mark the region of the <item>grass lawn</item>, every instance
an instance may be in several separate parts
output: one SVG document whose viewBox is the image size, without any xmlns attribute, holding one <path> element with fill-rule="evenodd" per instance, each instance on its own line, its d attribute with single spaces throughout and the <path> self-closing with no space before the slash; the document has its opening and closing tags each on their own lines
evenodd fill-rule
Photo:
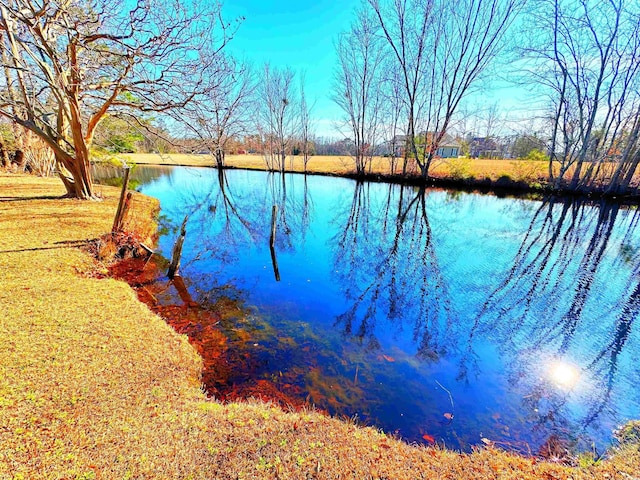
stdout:
<svg viewBox="0 0 640 480">
<path fill-rule="evenodd" d="M 545 178 L 548 166 L 546 162 L 494 159 L 459 159 L 439 159 L 434 164 L 430 174 L 436 177 L 448 177 L 455 176 L 497 179 L 503 175 L 507 175 L 514 180 L 535 181 Z M 216 163 L 210 155 L 169 154 L 160 156 L 156 154 L 126 154 L 122 156 L 137 164 L 179 165 L 192 166 L 212 166 Z M 308 171 L 314 173 L 347 174 L 353 172 L 353 160 L 347 156 L 312 156 L 307 165 Z M 226 164 L 231 167 L 253 169 L 265 169 L 265 161 L 261 155 L 227 155 Z M 390 159 L 382 157 L 374 157 L 372 164 L 371 172 L 379 174 L 390 174 Z M 304 172 L 304 165 L 301 157 L 294 157 L 292 161 L 287 159 L 287 171 Z M 395 172 L 401 170 L 399 165 Z"/>
<path fill-rule="evenodd" d="M 574 468 L 512 455 L 487 446 L 467 456 L 440 449 L 411 446 L 370 428 L 363 428 L 310 411 L 290 412 L 257 401 L 223 404 L 206 399 L 200 388 L 201 360 L 185 338 L 177 333 L 140 303 L 128 285 L 103 276 L 104 268 L 78 247 L 110 230 L 119 190 L 102 186 L 103 202 L 84 202 L 57 198 L 65 192 L 58 180 L 0 173 L 0 429 L 0 479 L 116 479 L 139 478 L 179 479 L 230 478 L 278 478 L 509 479 L 623 479 L 638 478 L 640 455 L 637 444 L 615 451 L 606 461 Z M 157 207 L 155 201 L 136 194 L 129 226 L 146 237 L 153 227 L 149 214 Z"/>
</svg>

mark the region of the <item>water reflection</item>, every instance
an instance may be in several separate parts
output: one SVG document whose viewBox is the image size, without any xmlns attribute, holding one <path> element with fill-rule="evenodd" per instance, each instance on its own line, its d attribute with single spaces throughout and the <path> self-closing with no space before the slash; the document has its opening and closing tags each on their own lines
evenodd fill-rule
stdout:
<svg viewBox="0 0 640 480">
<path fill-rule="evenodd" d="M 231 381 L 267 382 L 276 390 L 309 401 L 330 412 L 360 418 L 411 440 L 433 439 L 464 450 L 486 437 L 501 444 L 534 451 L 562 441 L 588 447 L 593 440 L 601 447 L 619 422 L 640 416 L 640 396 L 635 386 L 640 374 L 631 353 L 638 350 L 639 335 L 633 326 L 640 312 L 640 239 L 638 210 L 604 202 L 596 203 L 552 197 L 540 202 L 324 178 L 254 172 L 177 169 L 168 177 L 158 178 L 141 189 L 160 198 L 167 221 L 175 227 L 187 213 L 190 217 L 182 270 L 195 300 L 212 305 L 231 297 L 244 311 L 220 326 L 249 346 L 260 345 L 248 355 L 251 371 L 229 377 Z M 275 281 L 269 244 L 272 205 L 278 205 L 276 250 L 281 282 Z M 169 252 L 173 236 L 161 238 L 160 247 Z"/>
<path fill-rule="evenodd" d="M 170 179 L 170 175 L 174 167 L 147 167 L 134 165 L 130 172 L 129 189 L 136 189 L 141 185 L 148 184 L 161 178 Z M 96 179 L 101 184 L 115 186 L 122 186 L 122 179 L 124 174 L 122 166 L 118 166 L 107 163 L 92 164 L 92 178 Z"/>
<path fill-rule="evenodd" d="M 626 210 L 620 219 L 620 205 L 607 203 L 587 204 L 581 201 L 551 198 L 541 203 L 535 212 L 510 270 L 501 283 L 491 294 L 476 319 L 485 331 L 489 329 L 500 333 L 503 349 L 517 350 L 532 363 L 543 352 L 557 361 L 573 359 L 580 367 L 555 366 L 555 379 L 565 388 L 578 383 L 578 377 L 583 378 L 589 396 L 588 409 L 581 414 L 581 426 L 586 429 L 610 406 L 621 364 L 630 360 L 623 355 L 640 307 L 638 300 L 640 257 L 633 245 L 638 239 L 633 234 L 639 218 L 638 210 Z M 565 399 L 561 399 L 558 404 L 548 407 L 547 417 L 556 415 Z M 637 253 L 624 257 L 616 254 L 621 249 Z M 632 373 L 633 363 L 627 363 L 623 375 Z M 523 372 L 514 369 L 513 375 L 523 376 Z"/>
<path fill-rule="evenodd" d="M 551 378 L 555 383 L 557 387 L 561 389 L 570 390 L 575 387 L 579 379 L 580 374 L 577 367 L 573 365 L 559 361 L 550 365 L 549 372 Z"/>
<path fill-rule="evenodd" d="M 398 333 L 408 328 L 417 347 L 416 357 L 426 361 L 437 361 L 442 355 L 446 355 L 452 331 L 450 300 L 435 250 L 426 207 L 428 194 L 425 190 L 387 185 L 387 194 L 379 204 L 370 194 L 371 184 L 355 183 L 352 201 L 347 211 L 337 211 L 334 222 L 337 226 L 346 218 L 331 241 L 334 253 L 334 275 L 342 288 L 348 308 L 335 319 L 346 335 L 355 337 L 370 350 L 380 350 L 380 344 L 376 336 L 376 321 L 383 318 Z"/>
<path fill-rule="evenodd" d="M 242 184 L 228 182 L 226 170 L 207 170 L 185 169 L 183 173 L 184 177 L 175 184 L 176 179 L 171 177 L 169 200 L 163 203 L 164 225 L 168 231 L 174 232 L 184 215 L 190 215 L 188 241 L 191 254 L 183 256 L 183 271 L 188 271 L 194 285 L 203 301 L 214 301 L 220 288 L 228 295 L 231 288 L 239 298 L 242 294 L 227 280 L 215 280 L 237 269 L 232 266 L 244 261 L 256 261 L 251 252 L 257 248 L 261 250 L 260 263 L 270 258 L 270 266 L 274 267 L 273 257 L 268 250 L 265 256 L 261 249 L 268 247 L 271 233 L 271 213 L 273 204 L 278 206 L 274 253 L 295 252 L 295 246 L 303 243 L 309 227 L 313 201 L 305 181 L 300 184 L 288 185 L 288 176 L 277 173 L 268 173 L 263 190 L 248 192 Z M 239 278 L 234 275 L 234 282 L 246 289 L 254 288 L 249 278 Z M 163 186 L 161 195 L 167 192 Z"/>
</svg>

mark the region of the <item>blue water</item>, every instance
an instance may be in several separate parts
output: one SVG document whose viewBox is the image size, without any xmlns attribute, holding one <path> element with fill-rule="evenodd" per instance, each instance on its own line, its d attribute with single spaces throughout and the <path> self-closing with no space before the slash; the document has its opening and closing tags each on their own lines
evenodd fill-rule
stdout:
<svg viewBox="0 0 640 480">
<path fill-rule="evenodd" d="M 242 328 L 251 332 L 248 346 L 257 348 L 250 375 L 268 380 L 333 414 L 355 418 L 415 442 L 434 440 L 451 448 L 467 450 L 485 438 L 507 448 L 535 453 L 552 437 L 575 449 L 606 448 L 612 441 L 612 430 L 627 420 L 640 417 L 639 334 L 635 325 L 640 311 L 640 235 L 638 210 L 613 204 L 551 198 L 537 201 L 381 184 L 365 184 L 346 179 L 233 170 L 221 177 L 214 169 L 177 168 L 148 173 L 140 191 L 160 199 L 164 224 L 171 228 L 158 242 L 162 253 L 169 257 L 177 226 L 189 215 L 181 271 L 193 295 L 203 302 L 226 296 L 241 301 L 244 314 L 221 327 L 229 331 Z M 269 244 L 272 205 L 278 205 L 275 253 L 281 281 L 276 280 Z"/>
</svg>

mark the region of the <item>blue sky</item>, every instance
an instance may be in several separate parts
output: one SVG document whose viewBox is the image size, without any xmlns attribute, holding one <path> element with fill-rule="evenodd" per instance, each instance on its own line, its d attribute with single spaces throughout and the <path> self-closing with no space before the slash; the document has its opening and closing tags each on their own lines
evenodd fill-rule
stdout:
<svg viewBox="0 0 640 480">
<path fill-rule="evenodd" d="M 332 124 L 341 114 L 330 98 L 334 68 L 336 61 L 334 42 L 340 33 L 347 30 L 353 18 L 354 9 L 360 4 L 360 0 L 313 0 L 309 1 L 281 0 L 234 0 L 225 2 L 223 9 L 226 18 L 246 17 L 229 46 L 231 52 L 252 62 L 258 69 L 266 62 L 278 67 L 289 66 L 299 73 L 305 72 L 305 89 L 309 104 L 316 102 L 312 114 L 315 119 L 317 134 L 328 135 L 332 129 Z"/>
<path fill-rule="evenodd" d="M 312 116 L 315 133 L 320 136 L 340 137 L 335 127 L 339 122 L 341 112 L 331 99 L 334 73 L 337 60 L 334 45 L 340 33 L 347 31 L 354 18 L 355 11 L 361 4 L 361 0 L 310 0 L 306 1 L 284 0 L 227 0 L 223 7 L 224 18 L 228 20 L 240 17 L 245 17 L 229 47 L 230 52 L 253 63 L 254 67 L 260 69 L 265 62 L 277 67 L 292 67 L 298 74 L 305 72 L 305 86 L 308 102 L 314 105 Z M 480 111 L 498 103 L 505 118 L 500 134 L 508 134 L 521 127 L 515 119 L 528 117 L 531 102 L 536 100 L 521 89 L 503 80 L 509 76 L 508 67 L 503 65 L 490 75 L 492 82 L 468 100 L 469 111 Z M 475 129 L 482 130 L 481 126 L 477 124 Z"/>
</svg>

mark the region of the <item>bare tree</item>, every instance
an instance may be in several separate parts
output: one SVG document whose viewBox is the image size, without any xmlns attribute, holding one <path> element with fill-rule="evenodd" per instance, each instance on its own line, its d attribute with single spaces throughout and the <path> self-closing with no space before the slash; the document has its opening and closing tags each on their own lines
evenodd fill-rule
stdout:
<svg viewBox="0 0 640 480">
<path fill-rule="evenodd" d="M 300 151 L 302 155 L 304 172 L 306 173 L 309 160 L 312 153 L 311 112 L 312 107 L 308 105 L 305 92 L 304 84 L 305 80 L 304 76 L 301 76 L 300 91 L 299 116 L 300 114 L 299 125 L 300 129 L 299 134 L 301 146 Z"/>
<path fill-rule="evenodd" d="M 229 57 L 219 62 L 215 75 L 208 79 L 208 89 L 198 96 L 186 107 L 177 111 L 175 116 L 185 128 L 188 135 L 196 137 L 201 145 L 213 155 L 218 168 L 223 168 L 225 164 L 225 156 L 230 140 L 237 138 L 247 132 L 253 97 L 256 86 L 255 75 L 249 65 Z"/>
<path fill-rule="evenodd" d="M 484 130 L 484 135 L 485 139 L 489 139 L 495 137 L 497 133 L 500 129 L 504 121 L 503 116 L 498 103 L 494 102 L 487 107 L 485 111 L 483 116 Z"/>
<path fill-rule="evenodd" d="M 384 66 L 385 75 L 383 91 L 383 115 L 384 135 L 387 148 L 385 149 L 389 159 L 390 174 L 394 175 L 397 167 L 398 156 L 401 152 L 404 158 L 402 174 L 406 176 L 407 168 L 406 161 L 407 157 L 404 151 L 406 146 L 406 138 L 403 134 L 406 130 L 401 123 L 403 119 L 404 109 L 402 79 L 399 71 L 395 68 L 395 64 L 389 62 Z"/>
<path fill-rule="evenodd" d="M 461 101 L 476 87 L 484 72 L 498 54 L 504 43 L 505 33 L 524 4 L 526 0 L 463 0 L 452 2 L 445 0 L 367 0 L 377 19 L 403 77 L 407 116 L 407 137 L 409 152 L 419 167 L 423 178 L 427 178 L 432 163 L 441 142 Z M 415 142 L 419 132 L 426 141 L 421 148 Z"/>
<path fill-rule="evenodd" d="M 294 71 L 289 68 L 281 69 L 271 68 L 269 64 L 265 64 L 263 72 L 262 84 L 259 94 L 262 107 L 259 117 L 260 124 L 258 128 L 263 134 L 267 149 L 266 155 L 271 159 L 267 161 L 268 168 L 285 172 L 286 157 L 289 152 L 291 142 L 296 132 L 297 126 L 296 110 L 294 106 L 295 93 L 293 83 L 295 75 Z"/>
<path fill-rule="evenodd" d="M 423 79 L 428 61 L 427 53 L 431 33 L 432 17 L 434 6 L 432 0 L 395 0 L 385 1 L 381 4 L 379 0 L 367 0 L 374 13 L 377 20 L 397 62 L 402 78 L 407 117 L 406 128 L 406 143 L 405 154 L 410 156 L 418 163 L 419 157 L 415 137 L 419 130 L 416 125 L 419 114 L 418 110 L 423 96 Z M 406 172 L 406 164 L 403 170 Z"/>
<path fill-rule="evenodd" d="M 334 100 L 344 113 L 346 126 L 352 138 L 356 171 L 359 176 L 365 174 L 373 155 L 381 118 L 381 105 L 382 97 L 380 87 L 383 52 L 376 25 L 371 17 L 362 11 L 348 33 L 341 36 L 336 45 L 338 56 L 338 67 L 336 73 Z"/>
<path fill-rule="evenodd" d="M 177 0 L 161 1 L 152 0 L 130 3 L 123 0 L 75 0 L 71 2 L 57 2 L 50 0 L 0 0 L 0 6 L 3 61 L 6 72 L 0 95 L 0 114 L 40 137 L 54 152 L 61 176 L 69 196 L 85 199 L 95 198 L 90 170 L 90 148 L 96 128 L 108 111 L 123 109 L 161 112 L 185 106 L 198 92 L 204 80 L 216 66 L 216 60 L 227 39 L 226 31 L 229 26 L 220 20 L 218 4 L 194 4 Z"/>
<path fill-rule="evenodd" d="M 549 96 L 551 103 L 550 119 L 551 123 L 549 175 L 555 187 L 576 190 L 595 187 L 605 188 L 611 192 L 626 191 L 639 163 L 638 124 L 640 112 L 640 64 L 637 59 L 640 49 L 640 7 L 637 2 L 626 0 L 610 0 L 603 2 L 592 0 L 541 0 L 536 3 L 535 14 L 531 17 L 538 30 L 525 52 L 529 60 L 536 61 L 528 71 Z"/>
<path fill-rule="evenodd" d="M 627 193 L 640 163 L 640 105 L 636 104 L 635 109 L 635 113 L 628 118 L 627 128 L 630 128 L 629 132 L 625 135 L 621 143 L 622 151 L 615 170 L 612 176 L 607 189 L 608 193 L 617 193 L 622 194 Z"/>
</svg>

